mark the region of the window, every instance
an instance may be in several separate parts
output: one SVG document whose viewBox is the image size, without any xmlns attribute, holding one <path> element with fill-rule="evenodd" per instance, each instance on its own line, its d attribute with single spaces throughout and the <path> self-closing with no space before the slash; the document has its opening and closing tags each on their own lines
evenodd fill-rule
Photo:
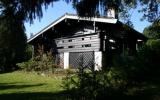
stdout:
<svg viewBox="0 0 160 100">
<path fill-rule="evenodd" d="M 59 42 L 57 39 L 56 43 L 58 44 Z"/>
<path fill-rule="evenodd" d="M 114 43 L 115 43 L 115 40 L 111 39 L 109 39 L 109 42 Z"/>
<path fill-rule="evenodd" d="M 68 46 L 68 48 L 74 48 L 76 46 Z"/>
<path fill-rule="evenodd" d="M 62 47 L 57 47 L 57 49 L 64 49 L 63 45 Z"/>
<path fill-rule="evenodd" d="M 83 47 L 91 47 L 91 44 L 85 44 L 83 45 L 81 46 Z"/>
<path fill-rule="evenodd" d="M 57 40 L 56 42 L 57 44 L 62 43 L 64 43 L 64 40 Z"/>
<path fill-rule="evenodd" d="M 91 40 L 91 37 L 86 37 L 81 39 L 83 40 L 81 41 L 87 40 Z"/>
<path fill-rule="evenodd" d="M 69 39 L 68 42 L 72 42 L 72 39 Z"/>
</svg>

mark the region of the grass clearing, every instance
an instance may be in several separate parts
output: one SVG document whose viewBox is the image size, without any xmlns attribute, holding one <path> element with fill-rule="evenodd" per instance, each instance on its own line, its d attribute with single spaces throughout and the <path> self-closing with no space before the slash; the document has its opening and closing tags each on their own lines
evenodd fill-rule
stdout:
<svg viewBox="0 0 160 100">
<path fill-rule="evenodd" d="M 66 96 L 64 92 L 63 93 L 62 82 L 62 78 L 58 77 L 59 78 L 54 77 L 50 77 L 38 75 L 34 73 L 28 73 L 21 71 L 17 71 L 15 72 L 0 74 L 0 99 L 3 100 L 39 100 L 63 100 L 65 97 Z"/>
</svg>

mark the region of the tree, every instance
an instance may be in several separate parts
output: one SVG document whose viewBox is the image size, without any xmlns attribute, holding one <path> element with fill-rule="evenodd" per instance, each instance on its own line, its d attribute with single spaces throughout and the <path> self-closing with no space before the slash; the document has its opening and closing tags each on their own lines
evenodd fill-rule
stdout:
<svg viewBox="0 0 160 100">
<path fill-rule="evenodd" d="M 25 49 L 26 43 L 26 36 L 24 32 L 24 28 L 23 23 L 19 20 L 21 16 L 21 15 L 13 13 L 12 9 L 8 9 L 5 13 L 5 15 L 1 15 L 0 18 L 0 60 L 0 67 L 3 67 L 4 70 L 10 70 L 14 68 L 15 68 L 15 64 L 24 60 Z"/>
<path fill-rule="evenodd" d="M 125 16 L 123 17 L 128 17 L 129 15 L 128 10 L 135 8 L 140 4 L 141 8 L 140 12 L 144 14 L 143 17 L 145 19 L 152 22 L 156 19 L 159 19 L 160 13 L 160 1 L 158 0 L 63 0 L 66 1 L 68 4 L 68 2 L 72 2 L 73 3 L 73 7 L 77 10 L 77 13 L 81 16 L 95 16 L 100 13 L 106 14 L 106 10 L 110 8 L 114 8 L 118 14 L 121 14 Z M 40 18 L 41 18 L 43 14 L 42 11 L 42 6 L 44 6 L 47 8 L 48 5 L 55 2 L 56 1 L 60 1 L 58 0 L 20 0 L 0 0 L 0 8 L 2 13 L 4 10 L 9 7 L 12 7 L 16 12 L 20 12 L 24 14 L 25 16 L 25 20 L 28 20 L 33 21 L 33 19 L 37 17 Z"/>
<path fill-rule="evenodd" d="M 116 12 L 117 13 L 123 15 L 123 17 L 127 17 L 130 16 L 128 11 L 131 9 L 136 8 L 140 3 L 141 8 L 142 9 L 138 11 L 142 13 L 143 13 L 143 19 L 147 19 L 148 21 L 153 22 L 155 19 L 159 19 L 160 15 L 160 1 L 158 0 L 65 0 L 67 1 L 69 1 L 67 2 L 72 1 L 74 6 L 75 7 L 77 11 L 80 16 L 95 16 L 98 14 L 96 13 L 106 14 L 107 9 L 112 8 L 114 8 Z"/>
<path fill-rule="evenodd" d="M 152 23 L 153 24 L 145 28 L 143 32 L 145 36 L 146 35 L 148 38 L 153 39 L 160 39 L 160 20 L 156 20 L 156 21 Z"/>
<path fill-rule="evenodd" d="M 0 0 L 0 66 L 1 64 L 0 69 L 7 70 L 11 70 L 16 67 L 16 63 L 18 63 L 24 61 L 25 59 L 26 40 L 27 40 L 25 32 L 24 21 L 28 21 L 33 22 L 33 19 L 37 17 L 40 18 L 42 17 L 42 5 L 45 5 L 46 8 L 51 2 L 56 1 L 56 0 L 16 0 Z"/>
<path fill-rule="evenodd" d="M 43 15 L 42 10 L 42 6 L 46 6 L 44 7 L 47 8 L 49 4 L 53 3 L 55 1 L 59 1 L 57 0 L 0 0 L 0 12 L 1 12 L 0 14 L 2 14 L 8 9 L 12 8 L 13 12 L 24 16 L 24 19 L 21 19 L 21 21 L 25 21 L 23 20 L 33 22 L 33 19 L 37 18 L 35 17 L 42 18 Z"/>
</svg>

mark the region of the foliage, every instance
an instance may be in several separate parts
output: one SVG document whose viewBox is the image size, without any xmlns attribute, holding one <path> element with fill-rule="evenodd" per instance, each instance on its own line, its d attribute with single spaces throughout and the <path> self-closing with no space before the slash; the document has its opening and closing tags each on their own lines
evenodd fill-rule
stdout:
<svg viewBox="0 0 160 100">
<path fill-rule="evenodd" d="M 139 5 L 141 6 L 141 10 L 140 8 L 139 12 L 143 13 L 143 19 L 147 19 L 147 20 L 152 22 L 156 19 L 159 19 L 159 9 L 160 1 L 158 0 L 93 0 L 63 0 L 66 1 L 68 4 L 68 2 L 72 2 L 73 4 L 73 6 L 77 11 L 80 16 L 96 16 L 100 14 L 106 14 L 106 10 L 109 8 L 115 8 L 116 11 L 119 15 L 122 11 L 123 13 L 120 15 L 129 16 L 131 15 L 128 13 L 130 9 L 135 8 Z M 33 19 L 37 18 L 35 17 L 41 18 L 43 14 L 42 10 L 42 6 L 44 6 L 47 8 L 48 5 L 55 2 L 60 0 L 28 0 L 11 0 L 13 1 L 7 0 L 1 0 L 0 3 L 0 7 L 1 11 L 0 14 L 6 12 L 6 10 L 11 8 L 12 9 L 14 10 L 14 13 L 21 14 L 23 17 L 23 21 L 26 20 L 33 22 Z"/>
<path fill-rule="evenodd" d="M 51 52 L 47 52 L 49 53 L 44 54 L 34 57 L 26 62 L 18 63 L 17 65 L 21 68 L 26 70 L 27 71 L 35 71 L 43 73 L 49 73 L 50 70 L 52 74 L 54 72 L 54 68 L 58 66 L 54 65 L 53 60 L 54 62 L 54 59 Z"/>
<path fill-rule="evenodd" d="M 156 78 L 159 77 L 160 74 L 159 73 L 160 67 L 159 69 L 160 64 L 158 60 L 159 58 L 160 60 L 160 41 L 159 39 L 155 40 L 151 40 L 153 39 L 149 40 L 148 40 L 145 47 L 140 51 L 139 56 L 139 61 L 141 61 L 141 66 L 142 64 L 146 71 L 146 77 L 147 75 L 149 79 L 150 77 L 150 80 L 154 78 L 152 77 Z"/>
<path fill-rule="evenodd" d="M 24 21 L 28 21 L 33 22 L 33 19 L 37 17 L 41 18 L 42 16 L 42 7 L 43 5 L 46 7 L 52 2 L 57 0 L 35 0 L 37 1 L 29 0 L 0 0 L 0 60 L 1 70 L 11 70 L 16 68 L 15 64 L 21 62 L 25 60 L 25 56 L 26 40 L 26 36 L 24 32 L 25 31 L 24 22 Z"/>
<path fill-rule="evenodd" d="M 31 45 L 27 44 L 25 52 L 25 60 L 28 60 L 32 58 L 33 54 L 33 49 Z"/>
<path fill-rule="evenodd" d="M 160 39 L 160 20 L 156 20 L 156 21 L 152 23 L 153 24 L 149 26 L 144 29 L 143 34 L 149 38 L 152 39 Z"/>
<path fill-rule="evenodd" d="M 146 70 L 145 74 L 148 78 L 148 80 L 156 80 L 156 82 L 159 81 L 158 78 L 160 76 L 159 72 L 160 68 L 159 69 L 160 63 L 159 64 L 160 54 L 160 30 L 159 32 L 160 24 L 160 20 L 156 20 L 152 25 L 146 28 L 145 27 L 144 34 L 150 38 L 147 42 L 143 49 L 140 51 L 139 56 L 141 63 L 145 69 Z"/>
<path fill-rule="evenodd" d="M 26 36 L 24 32 L 24 27 L 22 22 L 20 20 L 19 22 L 20 15 L 17 15 L 12 12 L 12 9 L 9 9 L 6 13 L 5 11 L 6 15 L 4 16 L 0 16 L 0 59 L 1 59 L 0 63 L 1 67 L 3 67 L 4 70 L 13 70 L 11 69 L 15 68 L 15 64 L 24 60 L 25 58 L 24 56 L 25 52 L 26 40 Z"/>
<path fill-rule="evenodd" d="M 45 6 L 47 9 L 47 6 L 55 1 L 58 1 L 56 0 L 33 0 L 35 1 L 31 0 L 0 0 L 0 10 L 2 14 L 6 12 L 8 9 L 12 9 L 13 11 L 13 13 L 18 14 L 21 16 L 24 16 L 22 17 L 24 18 L 19 21 L 30 20 L 32 22 L 36 17 L 41 18 L 43 14 L 42 11 L 42 6 Z"/>
<path fill-rule="evenodd" d="M 64 83 L 65 90 L 66 88 L 69 92 L 70 90 L 70 97 L 68 98 L 79 100 L 100 100 L 105 98 L 112 99 L 116 99 L 120 97 L 123 97 L 124 93 L 124 91 L 123 91 L 125 87 L 122 87 L 126 84 L 125 79 L 123 76 L 124 75 L 120 76 L 120 71 L 119 71 L 116 69 L 112 68 L 107 71 L 97 71 L 86 68 L 79 68 L 76 75 L 74 75 L 68 74 L 65 79 L 63 85 Z"/>
<path fill-rule="evenodd" d="M 151 97 L 154 95 L 159 95 L 158 90 L 159 92 L 159 85 L 158 85 L 160 81 L 159 79 L 160 75 L 160 65 L 158 59 L 160 59 L 160 40 L 154 40 L 152 39 L 147 41 L 146 45 L 144 45 L 142 49 L 133 57 L 119 57 L 121 58 L 117 61 L 116 59 L 116 63 L 119 62 L 121 62 L 113 66 L 119 66 L 125 74 L 127 81 L 127 89 L 129 86 L 129 90 L 132 90 L 132 94 L 133 93 L 137 95 L 146 95 L 146 94 Z M 132 89 L 136 88 L 135 89 L 135 90 Z"/>
<path fill-rule="evenodd" d="M 158 0 L 93 0 L 95 1 L 91 0 L 66 0 L 67 2 L 72 1 L 74 6 L 75 7 L 77 11 L 80 16 L 97 16 L 97 14 L 106 14 L 106 10 L 109 8 L 114 8 L 118 14 L 121 14 L 121 16 L 127 16 L 127 20 L 129 15 L 130 17 L 129 10 L 136 8 L 139 4 L 141 6 L 141 10 L 140 8 L 139 12 L 143 13 L 143 19 L 147 19 L 148 21 L 152 22 L 156 19 L 159 19 L 159 14 L 160 10 L 159 9 L 160 1 Z"/>
<path fill-rule="evenodd" d="M 35 65 L 36 67 L 36 62 L 32 59 L 29 60 L 25 62 L 19 63 L 17 63 L 17 65 L 18 67 L 27 71 L 31 71 L 34 70 Z"/>
</svg>

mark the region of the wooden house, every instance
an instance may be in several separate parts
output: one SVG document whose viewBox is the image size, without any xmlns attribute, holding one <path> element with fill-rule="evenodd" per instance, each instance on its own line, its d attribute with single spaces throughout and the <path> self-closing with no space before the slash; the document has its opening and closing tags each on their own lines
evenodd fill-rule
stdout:
<svg viewBox="0 0 160 100">
<path fill-rule="evenodd" d="M 38 49 L 40 48 L 44 51 L 42 52 L 52 51 L 55 58 L 55 63 L 60 65 L 65 69 L 72 67 L 74 68 L 79 66 L 88 67 L 94 66 L 96 70 L 100 69 L 103 65 L 102 66 L 103 55 L 108 53 L 109 54 L 123 54 L 127 51 L 129 55 L 135 54 L 139 45 L 139 44 L 146 40 L 145 36 L 138 32 L 132 28 L 126 25 L 114 18 L 108 17 L 81 18 L 76 15 L 70 14 L 66 14 L 64 15 L 53 22 L 36 34 L 30 38 L 29 38 L 27 42 L 32 45 L 33 45 L 34 55 L 38 54 Z"/>
</svg>

